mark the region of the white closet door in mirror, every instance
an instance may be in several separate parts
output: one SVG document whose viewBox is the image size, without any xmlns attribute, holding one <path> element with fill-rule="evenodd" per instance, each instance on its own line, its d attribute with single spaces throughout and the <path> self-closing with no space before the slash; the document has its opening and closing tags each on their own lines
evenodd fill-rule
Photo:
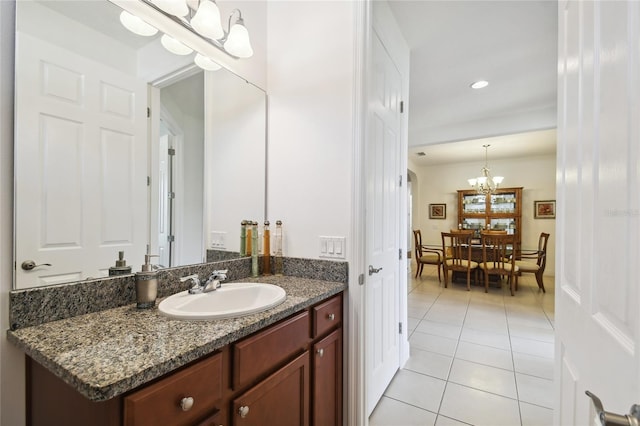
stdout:
<svg viewBox="0 0 640 426">
<path fill-rule="evenodd" d="M 24 118 L 16 122 L 15 168 L 16 180 L 16 288 L 22 288 L 54 284 L 108 275 L 108 267 L 114 265 L 119 250 L 124 250 L 126 261 L 136 269 L 142 262 L 147 239 L 147 199 L 146 84 L 129 75 L 25 33 L 17 33 L 16 74 L 23 76 L 16 80 L 16 115 Z M 37 265 L 48 263 L 52 266 L 38 266 L 30 270 L 21 269 L 21 263 L 30 260 Z"/>
</svg>

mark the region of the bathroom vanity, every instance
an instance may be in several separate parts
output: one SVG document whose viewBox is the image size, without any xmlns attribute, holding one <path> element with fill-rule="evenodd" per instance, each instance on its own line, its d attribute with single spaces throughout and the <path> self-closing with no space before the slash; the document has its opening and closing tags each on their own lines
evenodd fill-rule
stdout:
<svg viewBox="0 0 640 426">
<path fill-rule="evenodd" d="M 27 424 L 104 425 L 315 425 L 342 424 L 342 312 L 345 283 L 286 277 L 261 277 L 260 281 L 282 286 L 288 294 L 285 302 L 264 312 L 237 318 L 209 321 L 182 321 L 161 316 L 157 309 L 139 310 L 130 305 L 38 325 L 8 332 L 9 339 L 27 353 Z"/>
</svg>

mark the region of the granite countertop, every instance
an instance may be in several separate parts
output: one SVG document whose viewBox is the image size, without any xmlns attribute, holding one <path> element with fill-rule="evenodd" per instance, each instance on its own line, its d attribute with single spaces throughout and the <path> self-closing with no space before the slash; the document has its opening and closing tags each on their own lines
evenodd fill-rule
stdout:
<svg viewBox="0 0 640 426">
<path fill-rule="evenodd" d="M 32 358 L 91 400 L 103 401 L 124 393 L 206 355 L 226 345 L 347 289 L 344 283 L 286 276 L 263 276 L 256 279 L 247 278 L 241 281 L 258 281 L 277 285 L 285 289 L 287 296 L 285 302 L 264 312 L 237 318 L 203 321 L 174 320 L 160 314 L 157 308 L 146 310 L 136 309 L 135 304 L 83 315 L 7 332 L 8 339 Z"/>
</svg>

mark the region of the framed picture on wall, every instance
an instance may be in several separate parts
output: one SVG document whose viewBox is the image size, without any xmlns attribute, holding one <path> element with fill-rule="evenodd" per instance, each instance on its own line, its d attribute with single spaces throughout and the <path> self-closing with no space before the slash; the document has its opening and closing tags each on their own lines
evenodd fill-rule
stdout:
<svg viewBox="0 0 640 426">
<path fill-rule="evenodd" d="M 545 200 L 543 201 L 534 201 L 534 219 L 552 219 L 556 217 L 556 200 Z"/>
<path fill-rule="evenodd" d="M 446 219 L 446 204 L 429 204 L 429 219 Z"/>
</svg>

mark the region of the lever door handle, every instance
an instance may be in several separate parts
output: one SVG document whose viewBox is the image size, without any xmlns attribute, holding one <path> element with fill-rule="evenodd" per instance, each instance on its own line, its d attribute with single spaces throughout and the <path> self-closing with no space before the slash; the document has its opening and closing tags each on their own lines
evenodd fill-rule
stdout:
<svg viewBox="0 0 640 426">
<path fill-rule="evenodd" d="M 32 260 L 27 260 L 23 262 L 22 261 L 21 268 L 26 271 L 29 271 L 37 267 L 44 266 L 53 266 L 49 263 L 37 264 Z"/>
<path fill-rule="evenodd" d="M 640 404 L 634 404 L 631 406 L 630 413 L 626 415 L 622 415 L 609 412 L 606 412 L 600 399 L 594 394 L 587 390 L 585 391 L 586 395 L 590 397 L 593 402 L 597 414 L 600 421 L 603 426 L 636 426 L 640 425 Z"/>
<path fill-rule="evenodd" d="M 369 276 L 370 276 L 374 274 L 374 273 L 378 273 L 383 269 L 382 267 L 378 268 L 375 268 L 371 265 L 369 265 L 369 270 L 368 268 Z"/>
</svg>

